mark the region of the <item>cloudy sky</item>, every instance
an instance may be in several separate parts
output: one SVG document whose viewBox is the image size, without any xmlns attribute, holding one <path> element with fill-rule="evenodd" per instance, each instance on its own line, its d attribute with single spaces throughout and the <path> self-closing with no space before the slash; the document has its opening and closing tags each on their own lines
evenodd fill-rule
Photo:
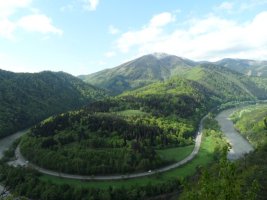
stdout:
<svg viewBox="0 0 267 200">
<path fill-rule="evenodd" d="M 156 0 L 52 0 L 0 0 L 0 69 L 18 72 L 36 72 L 45 70 L 64 71 L 75 75 L 92 73 L 107 68 L 114 67 L 124 62 L 142 55 L 157 52 L 163 52 L 195 60 L 207 60 L 214 61 L 225 57 L 267 60 L 267 0 L 233 0 L 229 1 L 211 0 L 192 0 L 188 1 L 182 0 L 168 1 Z"/>
</svg>

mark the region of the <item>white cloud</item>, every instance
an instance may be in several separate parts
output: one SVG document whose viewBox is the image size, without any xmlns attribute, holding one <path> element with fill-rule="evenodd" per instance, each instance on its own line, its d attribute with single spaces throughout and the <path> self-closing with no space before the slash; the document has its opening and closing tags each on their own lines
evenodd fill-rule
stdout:
<svg viewBox="0 0 267 200">
<path fill-rule="evenodd" d="M 159 27 L 152 26 L 151 24 L 155 24 L 154 17 L 150 20 L 149 25 L 143 27 L 138 30 L 122 33 L 116 43 L 117 49 L 122 52 L 127 52 L 132 49 L 138 52 L 135 54 L 142 54 L 154 52 L 164 52 L 182 56 L 197 60 L 212 60 L 227 57 L 235 57 L 261 59 L 266 59 L 267 55 L 267 27 L 265 26 L 267 19 L 267 12 L 262 12 L 255 16 L 252 20 L 241 23 L 237 23 L 236 21 L 225 19 L 211 15 L 202 19 L 197 19 L 186 21 L 187 27 L 185 28 L 178 28 L 167 31 L 162 28 L 173 22 L 173 20 L 163 20 L 159 23 L 156 23 Z"/>
<path fill-rule="evenodd" d="M 72 11 L 74 9 L 74 5 L 72 4 L 68 4 L 66 5 L 61 7 L 60 10 L 61 11 L 63 12 L 68 11 Z"/>
<path fill-rule="evenodd" d="M 6 38 L 12 40 L 16 39 L 15 34 L 16 30 L 22 29 L 31 32 L 37 32 L 45 34 L 52 33 L 61 35 L 64 32 L 52 25 L 52 19 L 43 14 L 39 14 L 40 12 L 39 10 L 31 6 L 32 0 L 7 0 L 9 1 L 0 0 L 0 37 Z M 24 9 L 21 17 L 14 21 L 14 16 L 17 16 L 17 13 L 19 13 L 20 9 Z M 30 13 L 27 15 L 23 14 L 25 13 Z"/>
<path fill-rule="evenodd" d="M 16 28 L 16 25 L 12 22 L 7 19 L 3 19 L 1 20 L 0 21 L 0 36 L 1 36 L 8 39 L 13 40 L 14 38 L 14 37 L 13 33 Z"/>
<path fill-rule="evenodd" d="M 153 27 L 162 27 L 170 23 L 171 22 L 175 21 L 175 17 L 170 13 L 169 12 L 165 12 L 154 16 L 150 21 L 150 25 L 148 26 Z"/>
<path fill-rule="evenodd" d="M 32 32 L 39 32 L 44 34 L 51 33 L 62 35 L 63 33 L 63 31 L 57 28 L 52 25 L 52 20 L 45 15 L 41 14 L 32 14 L 34 15 L 30 15 L 22 17 L 17 23 L 17 26 L 27 31 Z"/>
<path fill-rule="evenodd" d="M 115 52 L 111 51 L 110 52 L 106 52 L 105 56 L 108 58 L 114 57 L 116 54 Z"/>
<path fill-rule="evenodd" d="M 225 10 L 229 11 L 233 9 L 233 3 L 231 2 L 222 2 L 217 8 L 221 10 Z"/>
<path fill-rule="evenodd" d="M 242 2 L 240 6 L 240 11 L 243 11 L 255 9 L 255 7 L 262 6 L 267 4 L 267 0 L 248 0 L 250 1 Z"/>
<path fill-rule="evenodd" d="M 109 33 L 113 35 L 117 34 L 121 31 L 120 30 L 112 25 L 110 25 L 109 28 Z"/>
<path fill-rule="evenodd" d="M 83 0 L 85 4 L 84 3 L 84 8 L 91 11 L 95 11 L 97 7 L 99 4 L 99 0 Z"/>
<path fill-rule="evenodd" d="M 0 0 L 0 18 L 5 18 L 9 16 L 15 12 L 17 10 L 15 9 L 21 8 L 25 8 L 29 6 L 30 6 L 30 5 L 32 1 L 33 0 Z"/>
<path fill-rule="evenodd" d="M 155 16 L 151 19 L 148 25 L 144 26 L 141 30 L 133 31 L 129 31 L 125 33 L 123 33 L 116 43 L 118 48 L 123 52 L 128 52 L 131 47 L 138 45 L 145 45 L 150 42 L 155 42 L 155 40 L 159 40 L 159 37 L 163 31 L 164 26 L 168 25 L 169 23 L 173 22 L 175 17 L 170 13 L 165 12 Z"/>
</svg>

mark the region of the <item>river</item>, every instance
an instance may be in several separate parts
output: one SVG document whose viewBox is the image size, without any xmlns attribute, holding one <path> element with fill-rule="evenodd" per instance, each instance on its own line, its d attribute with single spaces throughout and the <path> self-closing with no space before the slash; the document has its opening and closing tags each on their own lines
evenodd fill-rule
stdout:
<svg viewBox="0 0 267 200">
<path fill-rule="evenodd" d="M 12 135 L 6 137 L 2 139 L 0 139 L 0 160 L 3 156 L 5 150 L 6 151 L 12 144 L 15 140 L 19 138 L 29 130 L 22 130 L 24 131 L 20 131 Z M 4 190 L 3 186 L 0 185 L 0 195 Z"/>
<path fill-rule="evenodd" d="M 232 108 L 234 109 L 230 109 L 223 111 L 216 116 L 216 119 L 221 127 L 222 132 L 224 133 L 226 137 L 232 148 L 230 150 L 227 157 L 228 157 L 229 160 L 234 160 L 238 159 L 243 156 L 243 155 L 248 153 L 251 151 L 253 151 L 253 148 L 251 144 L 242 136 L 235 130 L 233 122 L 229 119 L 229 116 L 238 108 Z"/>
</svg>

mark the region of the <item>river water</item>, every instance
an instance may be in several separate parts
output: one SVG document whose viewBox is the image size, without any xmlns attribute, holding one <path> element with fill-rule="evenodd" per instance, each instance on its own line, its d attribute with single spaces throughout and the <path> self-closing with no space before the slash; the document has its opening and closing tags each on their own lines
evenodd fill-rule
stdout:
<svg viewBox="0 0 267 200">
<path fill-rule="evenodd" d="M 238 108 L 232 108 L 234 109 L 230 109 L 223 111 L 216 116 L 216 119 L 221 127 L 222 132 L 224 133 L 228 141 L 231 145 L 232 148 L 231 149 L 227 156 L 229 160 L 234 160 L 238 159 L 244 155 L 245 154 L 251 152 L 249 151 L 253 151 L 253 148 L 251 144 L 242 136 L 235 130 L 233 122 L 229 119 L 229 116 Z"/>
<path fill-rule="evenodd" d="M 24 131 L 20 131 L 14 134 L 9 136 L 2 139 L 0 139 L 0 158 L 4 157 L 3 156 L 4 151 L 8 149 L 13 142 L 27 132 L 29 130 L 22 130 Z"/>
</svg>

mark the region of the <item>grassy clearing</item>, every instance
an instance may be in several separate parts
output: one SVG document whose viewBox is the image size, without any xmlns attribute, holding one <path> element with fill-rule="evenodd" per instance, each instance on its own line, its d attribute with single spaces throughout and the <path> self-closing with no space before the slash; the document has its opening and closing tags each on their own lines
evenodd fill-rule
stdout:
<svg viewBox="0 0 267 200">
<path fill-rule="evenodd" d="M 123 116 L 148 116 L 149 114 L 145 112 L 143 112 L 139 110 L 126 110 L 122 111 L 114 112 L 118 115 Z"/>
<path fill-rule="evenodd" d="M 94 188 L 107 189 L 111 186 L 115 188 L 125 187 L 123 188 L 131 187 L 137 185 L 142 186 L 150 183 L 151 185 L 162 183 L 166 181 L 171 178 L 183 178 L 193 174 L 198 166 L 204 166 L 212 162 L 212 156 L 216 143 L 211 136 L 207 137 L 204 137 L 202 143 L 199 154 L 192 161 L 185 165 L 176 169 L 163 173 L 141 178 L 125 180 L 115 181 L 82 181 L 66 179 L 59 178 L 46 175 L 43 175 L 39 178 L 43 181 L 47 181 L 48 182 L 62 185 L 63 184 L 68 184 L 72 186 L 81 187 L 90 187 Z"/>
<path fill-rule="evenodd" d="M 177 162 L 183 159 L 189 155 L 193 151 L 194 145 L 189 145 L 191 146 L 180 147 L 172 148 L 161 150 L 157 150 L 157 152 L 162 159 L 165 160 L 169 161 L 173 161 Z"/>
</svg>

